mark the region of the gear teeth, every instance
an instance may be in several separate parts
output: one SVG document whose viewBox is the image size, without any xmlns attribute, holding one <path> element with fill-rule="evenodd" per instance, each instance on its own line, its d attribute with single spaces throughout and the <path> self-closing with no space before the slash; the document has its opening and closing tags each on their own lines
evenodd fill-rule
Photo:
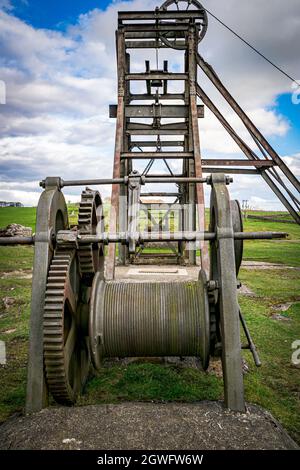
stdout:
<svg viewBox="0 0 300 470">
<path fill-rule="evenodd" d="M 81 201 L 79 208 L 78 219 L 79 234 L 89 235 L 94 233 L 96 227 L 94 227 L 97 208 L 101 203 L 99 192 L 88 189 L 82 192 Z M 94 275 L 98 268 L 97 258 L 95 261 L 94 252 L 95 248 L 91 245 L 79 246 L 78 255 L 80 270 L 82 276 L 88 279 Z"/>
<path fill-rule="evenodd" d="M 65 300 L 65 286 L 68 276 L 69 270 L 74 254 L 73 252 L 62 253 L 58 249 L 51 263 L 48 276 L 45 296 L 44 315 L 43 330 L 44 352 L 44 360 L 47 383 L 50 391 L 55 399 L 58 403 L 70 405 L 74 403 L 75 395 L 70 384 L 68 384 L 65 367 L 64 346 L 64 320 L 63 320 Z"/>
</svg>

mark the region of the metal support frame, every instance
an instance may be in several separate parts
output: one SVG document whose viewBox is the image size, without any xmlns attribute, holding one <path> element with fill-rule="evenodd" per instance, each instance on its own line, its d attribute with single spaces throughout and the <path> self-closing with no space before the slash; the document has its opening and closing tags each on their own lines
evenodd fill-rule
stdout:
<svg viewBox="0 0 300 470">
<path fill-rule="evenodd" d="M 125 41 L 124 33 L 121 29 L 116 35 L 117 51 L 118 73 L 118 99 L 117 116 L 116 129 L 115 148 L 114 161 L 113 178 L 119 178 L 122 176 L 120 167 L 121 153 L 124 147 L 124 130 L 125 116 L 124 118 L 125 108 Z M 124 192 L 120 190 L 119 185 L 112 185 L 111 202 L 110 225 L 110 231 L 114 232 L 117 228 L 117 219 L 119 211 L 119 203 L 120 193 L 124 196 Z M 111 245 L 109 248 L 106 264 L 106 275 L 107 279 L 114 279 L 115 265 L 116 249 L 115 245 Z"/>
<path fill-rule="evenodd" d="M 189 214 L 180 216 L 181 230 L 195 230 L 198 222 L 200 231 L 204 226 L 204 196 L 202 184 L 194 185 L 195 179 L 202 180 L 202 170 L 198 124 L 198 118 L 204 116 L 203 106 L 198 104 L 196 92 L 197 70 L 196 57 L 200 23 L 202 22 L 206 29 L 206 14 L 204 10 L 176 11 L 163 6 L 161 10 L 157 9 L 155 13 L 147 12 L 134 13 L 120 12 L 118 20 L 117 43 L 119 96 L 118 105 L 110 105 L 110 117 L 117 117 L 116 143 L 114 173 L 114 178 L 128 177 L 133 168 L 135 160 L 150 160 L 143 173 L 147 175 L 156 158 L 164 161 L 169 172 L 172 172 L 167 161 L 175 159 L 182 160 L 182 172 L 180 176 L 186 179 L 176 195 L 180 203 L 184 203 L 188 206 Z M 184 70 L 176 73 L 168 71 L 168 64 L 165 60 L 162 69 L 153 66 L 147 59 L 145 72 L 132 72 L 130 68 L 129 51 L 143 47 L 157 50 L 162 47 L 173 47 L 172 37 L 179 41 L 178 47 L 183 49 L 185 60 Z M 119 216 L 119 227 L 123 233 L 127 228 L 124 213 L 130 211 L 126 192 L 121 185 L 120 190 L 114 186 L 112 190 L 112 208 L 117 214 L 117 198 L 122 193 L 123 209 Z M 179 242 L 178 247 L 178 256 L 192 265 L 196 263 L 196 251 L 187 244 Z M 107 274 L 111 280 L 114 276 L 115 248 L 109 248 Z M 168 93 L 168 85 L 175 80 L 184 83 L 184 93 Z M 119 246 L 118 263 L 125 264 L 130 262 L 130 255 L 126 248 Z M 201 243 L 201 263 L 204 270 L 208 271 L 208 247 Z M 146 93 L 131 93 L 130 86 L 134 82 L 145 83 Z M 178 135 L 178 139 L 174 144 L 178 151 L 164 151 L 168 147 L 172 147 L 172 141 L 167 137 L 160 142 L 160 135 Z M 179 99 L 183 104 L 164 104 L 162 100 Z M 110 227 L 112 232 L 116 231 L 117 221 L 112 218 Z M 135 103 L 139 100 L 147 100 L 151 102 L 144 105 Z M 141 122 L 141 118 L 154 120 L 151 124 Z M 179 119 L 179 121 L 165 123 L 163 119 Z M 145 139 L 147 135 L 156 137 L 156 141 Z M 142 135 L 143 139 L 133 140 L 134 135 Z M 143 151 L 144 147 L 148 147 L 150 151 Z M 139 118 L 139 122 L 134 122 L 134 118 Z M 148 18 L 154 22 L 145 22 Z M 182 195 L 182 188 L 186 195 Z M 167 179 L 161 181 L 167 183 Z M 177 22 L 180 17 L 181 22 Z"/>
</svg>

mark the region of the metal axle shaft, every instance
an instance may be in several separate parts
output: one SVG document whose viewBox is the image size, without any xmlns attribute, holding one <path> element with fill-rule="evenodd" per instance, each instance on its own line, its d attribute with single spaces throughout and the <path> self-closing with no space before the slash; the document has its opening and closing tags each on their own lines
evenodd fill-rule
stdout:
<svg viewBox="0 0 300 470">
<path fill-rule="evenodd" d="M 175 241 L 210 241 L 216 239 L 216 233 L 212 232 L 202 232 L 198 231 L 184 232 L 158 233 L 148 233 L 138 232 L 132 233 L 128 232 L 110 233 L 111 234 L 105 232 L 98 235 L 80 235 L 75 231 L 62 231 L 57 234 L 56 241 L 61 244 L 76 243 L 82 244 L 99 243 L 103 243 L 107 244 L 112 243 L 128 243 L 130 238 L 134 238 L 138 243 L 149 242 L 160 242 L 164 241 L 168 242 Z M 284 232 L 234 232 L 233 237 L 236 240 L 273 239 L 280 239 L 288 237 L 288 233 Z M 34 245 L 37 236 L 25 237 L 17 236 L 19 237 L 0 237 L 0 246 L 15 245 Z"/>
</svg>

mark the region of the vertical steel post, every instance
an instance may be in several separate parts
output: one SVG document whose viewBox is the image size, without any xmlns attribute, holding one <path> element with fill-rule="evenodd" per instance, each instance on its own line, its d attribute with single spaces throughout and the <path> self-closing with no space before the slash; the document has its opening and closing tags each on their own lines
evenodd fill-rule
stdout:
<svg viewBox="0 0 300 470">
<path fill-rule="evenodd" d="M 196 90 L 197 76 L 197 64 L 196 60 L 197 48 L 197 38 L 198 32 L 196 26 L 191 26 L 188 35 L 188 52 L 189 74 L 190 112 L 190 116 L 192 135 L 192 141 L 194 156 L 194 171 L 197 178 L 202 178 L 201 152 L 200 147 L 200 142 L 197 109 L 197 94 Z M 205 209 L 204 188 L 202 184 L 196 184 L 196 200 L 198 219 L 199 231 L 205 231 Z M 207 274 L 209 269 L 208 245 L 202 240 L 200 244 L 201 254 L 201 265 Z"/>
<path fill-rule="evenodd" d="M 119 230 L 124 233 L 127 229 L 128 223 L 128 195 L 127 186 L 121 184 L 120 189 L 120 195 L 119 218 Z M 118 264 L 125 265 L 129 261 L 128 254 L 128 249 L 126 245 L 118 244 Z M 131 173 L 132 169 L 132 160 L 123 159 L 120 163 L 120 177 L 124 177 Z M 125 130 L 130 120 L 129 118 L 124 118 L 123 146 L 123 150 L 128 153 L 129 149 L 129 142 L 130 138 L 126 134 Z M 123 106 L 128 106 L 130 103 L 130 81 L 125 81 L 125 105 Z M 130 53 L 125 53 L 124 49 L 125 57 L 125 63 L 126 73 L 130 73 Z"/>
<path fill-rule="evenodd" d="M 116 34 L 117 42 L 117 54 L 118 76 L 118 97 L 117 116 L 116 127 L 115 150 L 114 157 L 113 178 L 120 178 L 120 170 L 121 152 L 123 151 L 124 139 L 124 130 L 125 98 L 125 40 L 124 33 L 120 27 Z M 117 230 L 117 221 L 119 209 L 119 204 L 120 190 L 119 185 L 112 185 L 111 202 L 111 208 L 109 229 L 111 233 L 115 233 Z M 116 244 L 109 244 L 106 266 L 106 279 L 114 279 L 115 272 Z"/>
</svg>

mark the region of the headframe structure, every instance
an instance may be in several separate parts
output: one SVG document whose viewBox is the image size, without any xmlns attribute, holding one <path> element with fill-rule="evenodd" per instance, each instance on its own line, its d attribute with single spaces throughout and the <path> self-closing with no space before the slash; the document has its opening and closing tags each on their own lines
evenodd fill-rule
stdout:
<svg viewBox="0 0 300 470">
<path fill-rule="evenodd" d="M 172 191 L 146 192 L 136 195 L 136 202 L 140 210 L 147 214 L 151 230 L 164 222 L 168 227 L 170 214 L 178 207 L 188 207 L 188 210 L 177 210 L 180 231 L 195 230 L 197 225 L 201 231 L 205 226 L 204 196 L 203 185 L 190 183 L 188 178 L 201 177 L 203 173 L 219 173 L 260 175 L 276 195 L 298 224 L 300 222 L 299 181 L 238 104 L 223 84 L 212 67 L 205 61 L 198 51 L 198 46 L 207 32 L 208 20 L 207 13 L 198 0 L 167 0 L 156 11 L 119 12 L 116 36 L 118 81 L 118 104 L 110 107 L 110 116 L 117 119 L 113 178 L 129 176 L 134 170 L 136 161 L 146 162 L 142 175 L 164 178 L 180 177 L 188 179 Z M 204 117 L 204 105 L 212 112 L 240 148 L 247 159 L 204 159 L 201 155 L 198 119 Z M 198 66 L 203 71 L 242 121 L 258 148 L 257 153 L 238 135 L 198 82 L 197 77 Z M 111 219 L 110 232 L 116 231 L 119 218 L 119 231 L 126 231 L 128 222 L 128 193 L 126 187 L 113 186 L 111 200 L 114 215 Z M 196 250 L 190 250 L 188 243 L 178 242 L 176 247 L 169 243 L 170 252 L 159 256 L 161 262 L 167 262 L 167 258 L 172 258 L 178 263 L 196 264 Z M 154 254 L 144 254 L 141 247 L 130 254 L 125 246 L 120 245 L 118 259 L 119 264 L 153 261 Z M 164 203 L 164 210 L 159 222 L 155 221 L 144 196 L 174 198 L 170 204 Z M 159 50 L 176 50 L 182 54 L 183 71 L 178 72 L 166 59 L 159 67 L 158 54 Z M 131 72 L 131 53 L 144 51 L 146 57 L 156 57 L 156 64 L 146 60 L 144 71 Z M 116 245 L 109 247 L 107 277 L 113 279 L 116 256 Z M 209 263 L 207 245 L 203 242 L 201 246 L 201 265 L 207 272 Z M 157 160 L 164 163 L 165 171 L 159 174 L 150 173 Z M 181 172 L 174 174 L 169 163 L 173 160 L 181 163 Z M 131 90 L 138 87 L 137 93 Z M 179 84 L 183 85 L 178 93 Z"/>
</svg>

